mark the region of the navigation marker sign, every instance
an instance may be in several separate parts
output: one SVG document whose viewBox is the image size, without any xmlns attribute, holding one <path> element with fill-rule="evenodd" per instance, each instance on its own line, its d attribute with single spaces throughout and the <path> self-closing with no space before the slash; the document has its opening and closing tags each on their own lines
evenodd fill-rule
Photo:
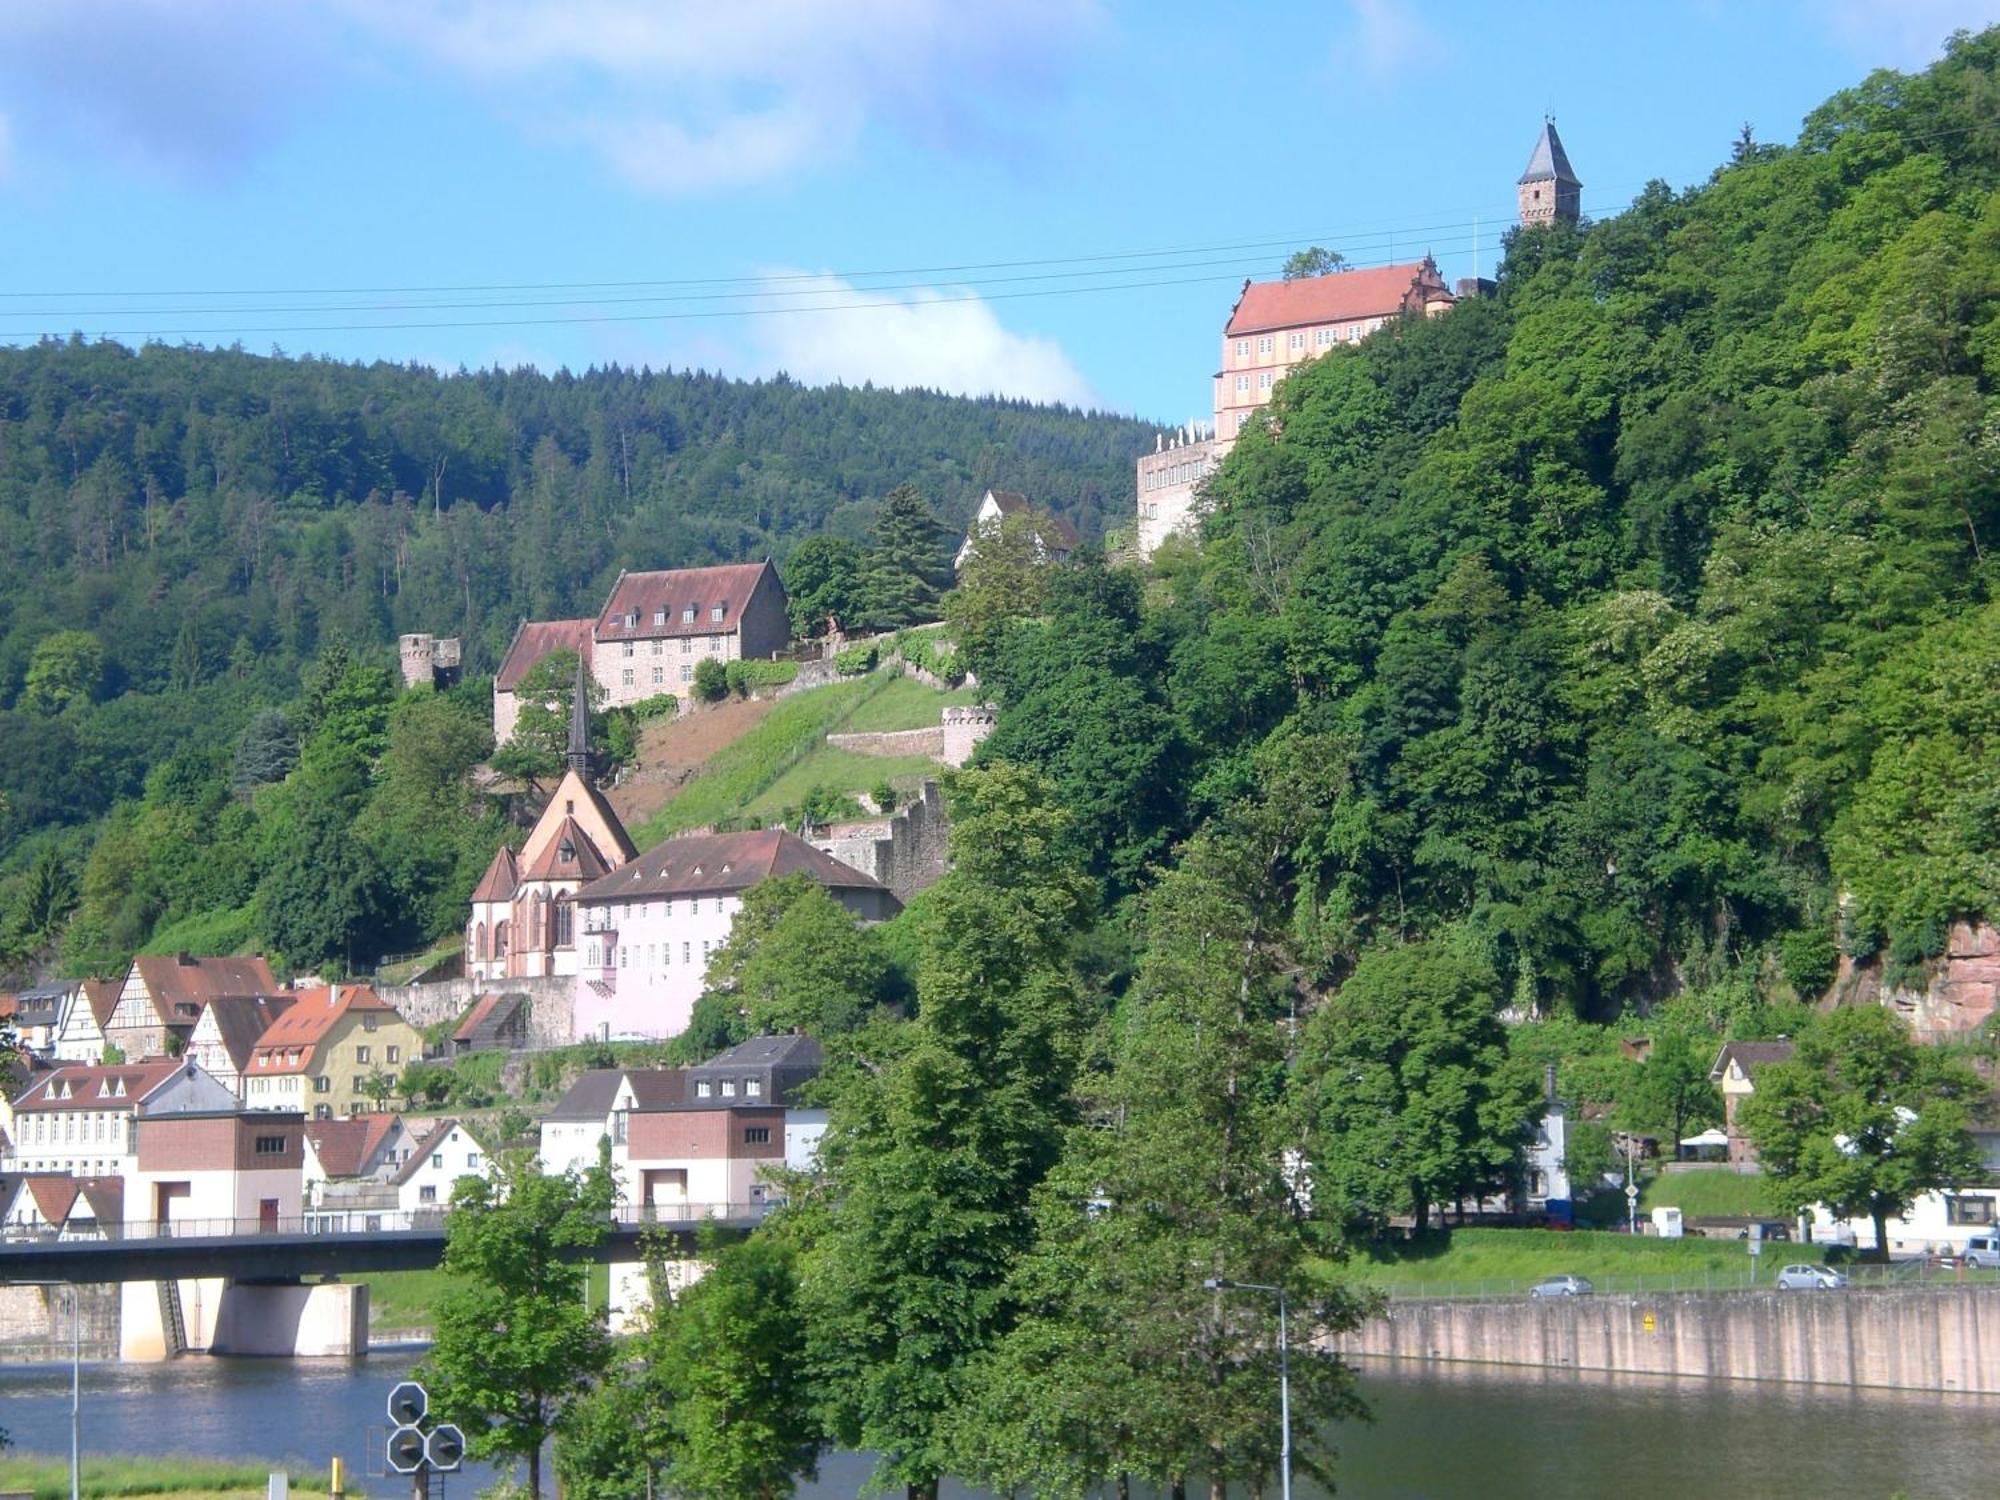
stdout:
<svg viewBox="0 0 2000 1500">
<path fill-rule="evenodd" d="M 417 1381 L 402 1381 L 392 1389 L 387 1402 L 387 1414 L 390 1421 L 397 1426 L 415 1426 L 423 1420 L 428 1410 L 428 1399 L 426 1389 Z"/>
</svg>

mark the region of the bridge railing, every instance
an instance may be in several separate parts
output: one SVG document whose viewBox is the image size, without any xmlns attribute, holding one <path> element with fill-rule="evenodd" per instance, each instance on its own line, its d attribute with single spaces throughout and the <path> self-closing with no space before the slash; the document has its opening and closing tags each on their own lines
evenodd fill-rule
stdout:
<svg viewBox="0 0 2000 1500">
<path fill-rule="evenodd" d="M 361 1237 L 391 1233 L 443 1233 L 449 1211 L 440 1207 L 424 1207 L 413 1210 L 328 1207 L 293 1216 L 238 1218 L 189 1218 L 163 1222 L 144 1220 L 85 1229 L 73 1227 L 60 1229 L 13 1224 L 0 1225 L 0 1256 L 11 1245 L 253 1238 L 262 1237 L 313 1238 Z M 643 1206 L 621 1205 L 610 1218 L 614 1229 L 629 1231 L 657 1227 L 682 1227 L 709 1220 L 758 1221 L 775 1205 L 761 1201 L 740 1203 L 674 1203 Z"/>
</svg>

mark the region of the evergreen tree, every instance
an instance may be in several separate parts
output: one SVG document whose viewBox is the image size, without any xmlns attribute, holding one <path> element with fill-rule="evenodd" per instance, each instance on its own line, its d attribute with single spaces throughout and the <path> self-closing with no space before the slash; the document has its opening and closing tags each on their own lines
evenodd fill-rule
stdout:
<svg viewBox="0 0 2000 1500">
<path fill-rule="evenodd" d="M 877 514 L 863 571 L 858 583 L 860 622 L 875 630 L 890 630 L 939 619 L 943 591 L 950 585 L 951 567 L 944 532 L 929 504 L 913 485 L 901 483 L 886 496 Z"/>
</svg>

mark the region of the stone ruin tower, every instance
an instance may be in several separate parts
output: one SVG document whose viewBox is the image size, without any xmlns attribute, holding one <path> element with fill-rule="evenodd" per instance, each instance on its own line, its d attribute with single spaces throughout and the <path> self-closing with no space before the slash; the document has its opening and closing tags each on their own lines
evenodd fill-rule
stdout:
<svg viewBox="0 0 2000 1500">
<path fill-rule="evenodd" d="M 1579 221 L 1581 183 L 1574 173 L 1552 119 L 1545 120 L 1526 169 L 1519 179 L 1517 187 L 1520 224 L 1529 227 L 1556 222 L 1574 224 Z"/>
<path fill-rule="evenodd" d="M 441 689 L 455 684 L 461 676 L 461 638 L 437 638 L 425 633 L 403 634 L 399 640 L 399 654 L 402 678 L 406 688 L 426 685 Z"/>
</svg>

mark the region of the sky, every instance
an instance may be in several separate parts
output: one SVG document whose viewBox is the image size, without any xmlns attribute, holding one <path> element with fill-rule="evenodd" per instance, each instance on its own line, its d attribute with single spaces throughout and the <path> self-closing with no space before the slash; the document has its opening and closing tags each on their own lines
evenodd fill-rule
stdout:
<svg viewBox="0 0 2000 1500">
<path fill-rule="evenodd" d="M 1789 141 L 1808 110 L 1877 67 L 1921 68 L 1953 29 L 2000 23 L 2000 0 L 1315 1 L 1285 6 L 1026 0 L 3 0 L 0 25 L 0 339 L 104 334 L 465 367 L 643 365 L 1056 400 L 1171 423 L 1207 416 L 1220 329 L 1244 277 L 1271 278 L 1290 249 L 1319 243 L 1364 266 L 1434 255 L 1448 279 L 1490 270 L 1543 114 L 1554 116 L 1594 216 L 1610 215 L 1652 178 L 1680 188 L 1706 179 L 1746 121 L 1762 141 Z"/>
</svg>

